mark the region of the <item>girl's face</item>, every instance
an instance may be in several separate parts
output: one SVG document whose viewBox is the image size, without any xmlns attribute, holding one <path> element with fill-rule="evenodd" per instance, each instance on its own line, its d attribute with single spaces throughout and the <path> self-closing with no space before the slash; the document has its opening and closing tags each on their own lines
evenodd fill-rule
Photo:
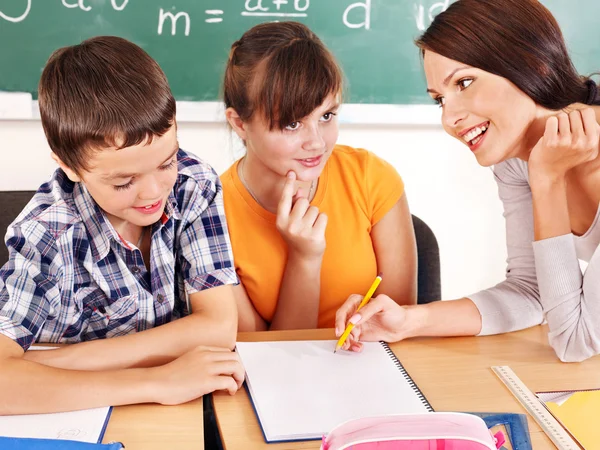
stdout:
<svg viewBox="0 0 600 450">
<path fill-rule="evenodd" d="M 534 101 L 507 79 L 447 58 L 427 50 L 424 56 L 424 66 L 429 95 L 442 107 L 442 123 L 446 132 L 468 146 L 481 166 L 490 166 L 514 157 L 526 158 L 534 145 L 532 133 L 527 133 L 541 113 L 541 108 L 536 105 Z"/>
<path fill-rule="evenodd" d="M 337 111 L 339 107 L 337 96 L 331 95 L 325 99 L 323 103 L 307 116 L 291 123 L 283 130 L 276 129 L 270 130 L 267 123 L 256 115 L 251 121 L 244 126 L 244 137 L 248 156 L 260 162 L 263 167 L 274 173 L 283 177 L 291 170 L 295 171 L 298 181 L 312 181 L 317 179 L 321 173 L 337 140 L 339 131 L 337 117 Z"/>
</svg>

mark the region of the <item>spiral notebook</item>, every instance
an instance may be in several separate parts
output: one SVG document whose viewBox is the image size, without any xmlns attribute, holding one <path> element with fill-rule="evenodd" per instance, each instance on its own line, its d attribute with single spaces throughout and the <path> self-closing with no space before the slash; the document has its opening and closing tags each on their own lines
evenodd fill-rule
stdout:
<svg viewBox="0 0 600 450">
<path fill-rule="evenodd" d="M 266 441 L 273 442 L 319 439 L 340 423 L 357 418 L 376 415 L 433 412 L 432 407 L 387 344 L 378 342 L 364 343 L 363 352 L 357 353 L 340 351 L 333 353 L 337 341 L 278 341 L 274 342 L 237 342 L 237 351 L 246 370 L 246 385 Z"/>
</svg>

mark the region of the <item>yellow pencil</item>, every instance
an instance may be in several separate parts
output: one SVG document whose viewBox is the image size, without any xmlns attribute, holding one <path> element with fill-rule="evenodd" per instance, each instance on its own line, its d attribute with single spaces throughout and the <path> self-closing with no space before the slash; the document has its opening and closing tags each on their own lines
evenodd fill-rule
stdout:
<svg viewBox="0 0 600 450">
<path fill-rule="evenodd" d="M 368 291 L 363 298 L 358 307 L 356 311 L 357 312 L 364 306 L 366 305 L 379 285 L 382 279 L 382 273 L 380 273 L 375 279 Z M 355 325 L 355 324 L 349 322 L 344 332 L 340 337 L 336 345 L 334 352 L 335 353 L 342 347 Z"/>
</svg>

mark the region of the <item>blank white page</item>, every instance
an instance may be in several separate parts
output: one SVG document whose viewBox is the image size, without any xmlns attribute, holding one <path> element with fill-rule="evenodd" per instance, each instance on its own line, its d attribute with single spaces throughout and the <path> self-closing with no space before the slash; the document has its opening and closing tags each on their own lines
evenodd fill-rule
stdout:
<svg viewBox="0 0 600 450">
<path fill-rule="evenodd" d="M 92 443 L 98 443 L 102 437 L 110 411 L 109 406 L 100 408 L 60 413 L 7 416 L 0 416 L 0 436 L 27 438 L 60 439 Z"/>
<path fill-rule="evenodd" d="M 318 439 L 341 423 L 356 418 L 376 415 L 431 412 L 429 405 L 392 355 L 388 354 L 386 348 L 378 342 L 364 343 L 363 351 L 358 353 L 340 351 L 333 353 L 337 341 L 281 341 L 277 342 L 237 342 L 237 349 L 246 370 L 246 382 L 267 441 L 307 439 Z"/>
</svg>

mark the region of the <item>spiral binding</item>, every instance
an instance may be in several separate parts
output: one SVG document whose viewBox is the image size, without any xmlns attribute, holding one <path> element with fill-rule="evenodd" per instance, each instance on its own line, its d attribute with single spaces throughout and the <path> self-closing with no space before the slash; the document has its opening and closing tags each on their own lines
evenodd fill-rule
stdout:
<svg viewBox="0 0 600 450">
<path fill-rule="evenodd" d="M 414 390 L 420 400 L 429 412 L 434 412 L 434 410 L 422 392 L 407 372 L 397 357 L 393 352 L 387 343 L 380 341 L 386 352 L 400 371 L 405 379 L 413 390 Z"/>
</svg>

